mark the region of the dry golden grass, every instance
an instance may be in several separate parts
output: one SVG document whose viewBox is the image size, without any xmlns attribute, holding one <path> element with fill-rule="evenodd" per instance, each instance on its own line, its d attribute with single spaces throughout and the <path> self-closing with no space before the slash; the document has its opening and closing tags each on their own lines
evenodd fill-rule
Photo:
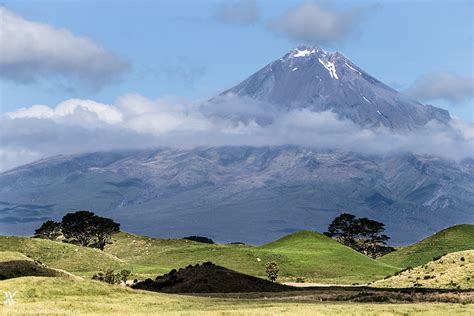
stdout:
<svg viewBox="0 0 474 316">
<path fill-rule="evenodd" d="M 28 314 L 97 315 L 234 315 L 368 315 L 472 315 L 474 311 L 474 304 L 425 303 L 408 304 L 332 303 L 299 300 L 297 296 L 293 299 L 271 296 L 262 298 L 208 297 L 186 296 L 140 291 L 89 280 L 77 281 L 65 278 L 23 277 L 0 282 L 0 292 L 9 291 L 17 291 L 15 298 L 16 304 L 1 307 L 1 314 L 14 315 Z"/>
<path fill-rule="evenodd" d="M 374 282 L 372 285 L 378 287 L 417 287 L 467 289 L 474 289 L 474 250 L 465 250 L 467 251 L 454 252 L 441 257 L 438 260 L 432 261 L 420 266 L 400 272 L 399 274 L 386 279 Z"/>
</svg>

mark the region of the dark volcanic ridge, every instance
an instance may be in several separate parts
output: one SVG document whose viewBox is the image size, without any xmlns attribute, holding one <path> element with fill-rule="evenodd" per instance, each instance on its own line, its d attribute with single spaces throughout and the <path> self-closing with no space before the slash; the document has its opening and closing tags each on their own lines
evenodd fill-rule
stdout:
<svg viewBox="0 0 474 316">
<path fill-rule="evenodd" d="M 173 293 L 226 293 L 249 292 L 274 292 L 289 291 L 295 288 L 237 272 L 209 262 L 201 264 L 191 265 L 178 270 L 173 269 L 169 273 L 162 276 L 158 276 L 155 280 L 149 279 L 137 283 L 132 286 L 135 289 L 139 289 L 151 291 Z"/>
</svg>

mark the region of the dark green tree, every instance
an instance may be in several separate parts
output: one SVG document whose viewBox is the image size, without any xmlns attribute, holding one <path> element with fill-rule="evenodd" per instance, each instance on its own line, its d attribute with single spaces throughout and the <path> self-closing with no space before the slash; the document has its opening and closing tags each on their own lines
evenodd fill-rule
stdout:
<svg viewBox="0 0 474 316">
<path fill-rule="evenodd" d="M 380 222 L 366 218 L 357 218 L 353 215 L 344 213 L 334 219 L 328 228 L 328 232 L 324 234 L 335 239 L 341 243 L 352 248 L 357 251 L 362 253 L 370 257 L 375 258 L 380 255 L 388 253 L 394 250 L 394 248 L 387 246 L 386 243 L 390 238 L 383 233 L 385 230 L 385 225 Z"/>
<path fill-rule="evenodd" d="M 366 218 L 359 218 L 356 223 L 356 229 L 358 233 L 358 250 L 368 256 L 374 258 L 376 258 L 378 254 L 384 252 L 385 254 L 388 249 L 392 247 L 386 247 L 386 243 L 390 238 L 386 235 L 382 233 L 385 231 L 385 225 L 380 222 Z"/>
<path fill-rule="evenodd" d="M 329 225 L 328 230 L 325 234 L 329 237 L 333 238 L 345 245 L 350 247 L 354 247 L 356 243 L 357 229 L 357 220 L 355 216 L 347 213 L 343 213 L 334 219 L 332 223 Z"/>
<path fill-rule="evenodd" d="M 45 222 L 37 229 L 36 229 L 33 237 L 46 239 L 55 240 L 62 235 L 61 228 L 61 223 L 53 221 L 54 220 L 49 220 Z"/>
<path fill-rule="evenodd" d="M 118 232 L 120 228 L 119 224 L 108 218 L 101 217 L 96 215 L 92 212 L 83 210 L 67 214 L 63 217 L 62 224 L 62 231 L 65 237 L 71 242 L 84 246 L 89 246 L 98 248 L 102 250 L 110 239 L 112 234 Z"/>
<path fill-rule="evenodd" d="M 93 223 L 95 219 L 95 214 L 92 212 L 83 210 L 73 213 L 69 213 L 64 216 L 62 220 L 62 230 L 65 237 L 71 242 L 76 243 L 82 246 L 89 246 L 92 242 L 94 238 L 95 231 L 94 230 Z"/>
<path fill-rule="evenodd" d="M 116 223 L 111 219 L 97 216 L 95 216 L 92 221 L 92 231 L 93 235 L 96 239 L 94 246 L 100 250 L 104 250 L 105 246 L 110 240 L 113 233 L 119 232 L 120 228 L 120 224 Z"/>
</svg>

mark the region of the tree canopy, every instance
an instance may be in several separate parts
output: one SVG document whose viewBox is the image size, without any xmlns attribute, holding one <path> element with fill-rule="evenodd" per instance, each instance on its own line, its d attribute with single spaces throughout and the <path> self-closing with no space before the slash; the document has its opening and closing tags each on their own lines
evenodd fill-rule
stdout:
<svg viewBox="0 0 474 316">
<path fill-rule="evenodd" d="M 42 226 L 35 231 L 35 237 L 51 239 L 57 239 L 60 235 L 64 236 L 66 242 L 78 244 L 82 246 L 99 248 L 99 249 L 103 250 L 108 242 L 109 242 L 112 234 L 119 231 L 120 225 L 111 219 L 99 216 L 90 211 L 82 210 L 73 213 L 69 213 L 65 215 L 60 223 L 49 220 L 43 223 Z"/>
<path fill-rule="evenodd" d="M 347 213 L 343 213 L 334 219 L 332 223 L 328 226 L 328 231 L 324 234 L 335 239 L 341 243 L 358 251 L 370 257 L 375 258 L 379 255 L 387 253 L 393 250 L 393 247 L 386 246 L 386 242 L 391 238 L 382 233 L 385 231 L 385 225 L 380 222 L 366 218 L 356 218 L 356 216 Z"/>
</svg>

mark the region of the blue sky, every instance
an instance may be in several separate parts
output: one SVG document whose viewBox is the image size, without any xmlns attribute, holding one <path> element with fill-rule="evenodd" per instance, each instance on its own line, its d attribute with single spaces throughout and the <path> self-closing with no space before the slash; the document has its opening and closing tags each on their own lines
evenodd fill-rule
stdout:
<svg viewBox="0 0 474 316">
<path fill-rule="evenodd" d="M 53 106 L 64 100 L 72 98 L 90 99 L 104 103 L 111 103 L 125 93 L 137 93 L 152 99 L 166 96 L 181 97 L 193 100 L 207 98 L 234 85 L 271 61 L 278 58 L 297 45 L 315 42 L 311 39 L 294 39 L 281 33 L 271 31 L 267 26 L 268 22 L 279 18 L 305 2 L 299 1 L 256 1 L 257 16 L 243 23 L 219 20 L 215 17 L 225 5 L 220 0 L 159 1 L 1 1 L 8 10 L 29 21 L 45 23 L 55 28 L 68 29 L 73 35 L 86 37 L 127 63 L 129 68 L 104 83 L 89 85 L 79 84 L 62 75 L 47 75 L 36 78 L 33 82 L 23 82 L 1 77 L 1 112 L 7 112 L 37 104 Z M 451 1 L 325 1 L 320 5 L 335 12 L 358 12 L 345 38 L 318 44 L 329 50 L 339 50 L 363 69 L 396 89 L 405 90 L 418 78 L 432 73 L 449 73 L 468 80 L 473 78 L 473 1 Z M 472 95 L 460 99 L 430 100 L 426 102 L 447 108 L 454 115 L 469 121 L 473 120 Z"/>
</svg>

